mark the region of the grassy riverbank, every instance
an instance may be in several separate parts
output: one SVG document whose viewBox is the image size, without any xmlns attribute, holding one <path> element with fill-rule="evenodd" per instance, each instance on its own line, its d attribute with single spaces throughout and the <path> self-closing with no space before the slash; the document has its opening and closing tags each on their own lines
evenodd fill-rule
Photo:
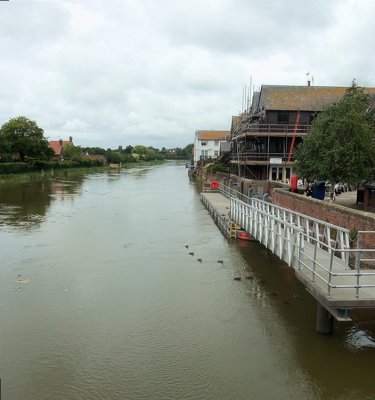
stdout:
<svg viewBox="0 0 375 400">
<path fill-rule="evenodd" d="M 14 182 L 27 182 L 33 180 L 41 180 L 46 179 L 61 178 L 72 177 L 78 175 L 88 174 L 95 173 L 102 173 L 108 171 L 117 171 L 116 169 L 112 169 L 107 166 L 103 166 L 101 167 L 83 167 L 63 168 L 46 170 L 42 170 L 23 173 L 13 174 L 0 174 L 0 184 Z M 134 163 L 130 163 L 122 164 L 121 169 L 128 169 L 157 165 L 165 163 L 165 160 L 158 160 L 154 161 L 147 161 Z"/>
</svg>

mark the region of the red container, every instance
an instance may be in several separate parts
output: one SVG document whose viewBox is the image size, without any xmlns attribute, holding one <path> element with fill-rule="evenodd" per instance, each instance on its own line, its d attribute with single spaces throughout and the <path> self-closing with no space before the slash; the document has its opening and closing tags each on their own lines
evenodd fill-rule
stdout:
<svg viewBox="0 0 375 400">
<path fill-rule="evenodd" d="M 215 190 L 219 189 L 219 185 L 220 185 L 218 181 L 211 181 L 210 185 L 211 189 Z"/>
<path fill-rule="evenodd" d="M 240 232 L 238 236 L 238 238 L 244 240 L 248 240 L 250 239 L 250 235 L 246 232 Z"/>
<path fill-rule="evenodd" d="M 293 190 L 293 192 L 297 191 L 297 187 L 298 177 L 297 175 L 292 175 L 290 179 L 290 188 L 292 192 Z"/>
</svg>

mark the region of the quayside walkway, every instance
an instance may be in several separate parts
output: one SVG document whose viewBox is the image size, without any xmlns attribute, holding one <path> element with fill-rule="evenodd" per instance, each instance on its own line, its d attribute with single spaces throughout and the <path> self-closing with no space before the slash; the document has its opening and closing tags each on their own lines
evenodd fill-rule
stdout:
<svg viewBox="0 0 375 400">
<path fill-rule="evenodd" d="M 227 233 L 231 232 L 231 228 L 235 225 L 238 230 L 247 232 L 295 270 L 295 275 L 318 302 L 317 319 L 317 330 L 321 333 L 328 334 L 333 332 L 333 317 L 339 321 L 350 321 L 350 310 L 360 308 L 375 308 L 375 231 L 360 231 L 354 241 L 347 229 L 280 207 L 254 197 L 250 198 L 228 187 L 222 186 L 216 190 L 205 189 L 201 194 L 202 201 L 220 227 Z"/>
</svg>

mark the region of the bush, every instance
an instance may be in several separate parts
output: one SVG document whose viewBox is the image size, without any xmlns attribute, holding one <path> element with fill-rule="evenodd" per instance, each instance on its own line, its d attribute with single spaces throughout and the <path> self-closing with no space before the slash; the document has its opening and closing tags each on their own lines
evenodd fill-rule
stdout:
<svg viewBox="0 0 375 400">
<path fill-rule="evenodd" d="M 229 173 L 229 168 L 227 165 L 216 163 L 211 163 L 213 164 L 209 164 L 207 168 L 207 171 L 211 173 L 221 172 L 225 173 Z"/>
<path fill-rule="evenodd" d="M 13 161 L 13 159 L 11 155 L 9 154 L 2 154 L 0 158 L 0 163 L 12 163 Z"/>
<path fill-rule="evenodd" d="M 32 165 L 25 162 L 12 162 L 10 163 L 0 163 L 0 174 L 13 174 L 29 172 L 34 170 L 35 169 Z"/>
</svg>

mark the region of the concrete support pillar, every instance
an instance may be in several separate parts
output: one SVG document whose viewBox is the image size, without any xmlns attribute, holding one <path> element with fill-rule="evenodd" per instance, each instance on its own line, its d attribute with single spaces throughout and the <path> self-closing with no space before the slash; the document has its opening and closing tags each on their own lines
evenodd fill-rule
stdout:
<svg viewBox="0 0 375 400">
<path fill-rule="evenodd" d="M 321 334 L 327 335 L 333 333 L 333 323 L 334 325 L 333 317 L 319 302 L 317 305 L 317 317 L 316 330 Z"/>
</svg>

